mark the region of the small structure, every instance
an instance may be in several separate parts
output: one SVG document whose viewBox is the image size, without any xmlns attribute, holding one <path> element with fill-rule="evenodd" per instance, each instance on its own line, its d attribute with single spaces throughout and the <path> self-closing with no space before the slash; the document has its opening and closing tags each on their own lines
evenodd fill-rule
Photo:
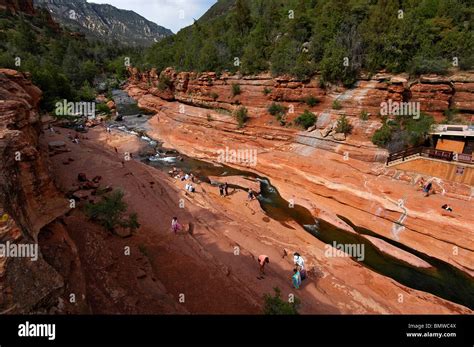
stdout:
<svg viewBox="0 0 474 347">
<path fill-rule="evenodd" d="M 386 165 L 394 165 L 419 156 L 429 158 L 447 161 L 453 161 L 467 164 L 474 165 L 474 126 L 462 125 L 444 125 L 435 125 L 430 133 L 432 139 L 433 147 L 419 147 L 409 148 L 398 152 L 390 153 L 387 159 Z"/>
<path fill-rule="evenodd" d="M 462 125 L 437 125 L 433 127 L 431 134 L 435 149 L 452 152 L 456 154 L 458 159 L 465 162 L 472 162 L 474 149 L 474 126 Z"/>
</svg>

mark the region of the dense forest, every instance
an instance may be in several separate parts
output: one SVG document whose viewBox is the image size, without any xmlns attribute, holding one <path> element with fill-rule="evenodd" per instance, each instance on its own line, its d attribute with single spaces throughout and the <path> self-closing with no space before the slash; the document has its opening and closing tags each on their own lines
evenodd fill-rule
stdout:
<svg viewBox="0 0 474 347">
<path fill-rule="evenodd" d="M 34 16 L 22 14 L 15 15 L 5 11 L 0 12 L 0 67 L 14 69 L 31 73 L 33 82 L 44 91 L 42 107 L 47 110 L 52 110 L 56 101 L 62 99 L 81 101 L 91 101 L 95 99 L 95 86 L 102 84 L 104 90 L 116 87 L 119 81 L 126 78 L 126 70 L 125 57 L 129 57 L 131 61 L 139 54 L 131 48 L 123 48 L 115 43 L 110 44 L 87 40 L 81 36 L 60 28 L 51 19 L 48 13 L 43 10 Z"/>
<path fill-rule="evenodd" d="M 246 75 L 270 70 L 274 75 L 290 74 L 305 80 L 319 70 L 324 81 L 340 81 L 347 85 L 351 85 L 360 71 L 374 72 L 384 69 L 390 72 L 408 72 L 412 74 L 429 73 L 445 73 L 448 68 L 455 66 L 462 69 L 474 68 L 474 40 L 472 0 L 220 0 L 199 20 L 176 35 L 162 40 L 147 51 L 141 64 L 143 68 L 155 66 L 160 70 L 170 65 L 179 70 L 212 71 L 240 71 Z"/>
<path fill-rule="evenodd" d="M 14 15 L 7 12 L 0 12 L 0 66 L 31 72 L 33 80 L 45 93 L 42 104 L 45 109 L 51 110 L 56 100 L 64 98 L 70 100 L 88 100 L 94 97 L 93 85 L 106 84 L 105 88 L 113 88 L 126 77 L 126 56 L 132 65 L 144 69 L 156 67 L 159 71 L 171 65 L 179 70 L 198 71 L 239 71 L 247 75 L 270 70 L 274 75 L 289 74 L 304 80 L 320 71 L 322 83 L 338 81 L 350 86 L 361 71 L 375 72 L 384 69 L 390 72 L 430 73 L 444 73 L 455 63 L 462 69 L 472 69 L 474 65 L 474 8 L 468 4 L 473 0 L 220 0 L 203 16 L 192 25 L 146 49 L 120 47 L 116 42 L 101 42 L 85 39 L 55 25 L 46 11 L 40 10 L 36 16 Z"/>
</svg>

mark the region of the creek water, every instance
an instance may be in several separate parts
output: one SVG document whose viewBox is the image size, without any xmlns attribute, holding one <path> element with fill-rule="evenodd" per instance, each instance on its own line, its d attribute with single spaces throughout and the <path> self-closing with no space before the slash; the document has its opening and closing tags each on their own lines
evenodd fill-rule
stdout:
<svg viewBox="0 0 474 347">
<path fill-rule="evenodd" d="M 114 122 L 113 126 L 131 134 L 140 136 L 156 154 L 152 156 L 140 158 L 143 162 L 157 169 L 167 172 L 173 167 L 192 173 L 202 181 L 213 184 L 209 177 L 222 177 L 222 184 L 227 176 L 240 176 L 247 179 L 260 181 L 260 193 L 257 198 L 262 209 L 268 217 L 278 221 L 291 232 L 295 229 L 288 222 L 294 222 L 315 237 L 327 244 L 332 246 L 334 242 L 339 245 L 364 245 L 364 256 L 363 260 L 353 257 L 352 260 L 359 262 L 366 267 L 380 274 L 391 278 L 408 287 L 430 293 L 465 306 L 474 309 L 474 279 L 464 272 L 445 262 L 415 250 L 389 238 L 384 237 L 370 230 L 356 226 L 349 220 L 341 216 L 338 216 L 353 228 L 357 233 L 349 232 L 327 222 L 313 217 L 310 211 L 303 206 L 295 204 L 291 204 L 280 195 L 276 187 L 272 185 L 270 180 L 253 172 L 239 169 L 225 165 L 212 163 L 187 156 L 173 149 L 163 148 L 158 139 L 152 139 L 144 134 L 149 113 L 139 109 L 133 99 L 120 98 L 120 103 L 125 101 L 129 115 L 124 115 L 123 122 Z M 431 268 L 419 268 L 384 253 L 361 235 L 367 235 L 379 238 L 392 245 L 414 255 L 430 264 Z M 137 127 L 136 118 L 137 114 L 143 115 L 139 123 L 144 123 Z M 247 187 L 230 186 L 241 190 Z"/>
</svg>

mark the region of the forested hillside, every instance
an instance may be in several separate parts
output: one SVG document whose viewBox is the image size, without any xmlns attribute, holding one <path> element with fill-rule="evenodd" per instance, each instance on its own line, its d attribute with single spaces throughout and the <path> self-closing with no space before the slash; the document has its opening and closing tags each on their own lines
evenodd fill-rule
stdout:
<svg viewBox="0 0 474 347">
<path fill-rule="evenodd" d="M 247 75 L 269 70 L 275 75 L 287 73 L 305 79 L 320 70 L 324 81 L 341 81 L 347 85 L 352 84 L 360 70 L 372 72 L 384 69 L 390 72 L 406 71 L 415 74 L 432 72 L 443 73 L 453 65 L 463 69 L 471 69 L 474 65 L 474 27 L 472 0 L 224 0 L 220 0 L 195 24 L 182 30 L 175 36 L 167 38 L 153 46 L 146 54 L 143 67 L 156 67 L 160 70 L 168 66 L 183 70 L 206 71 L 239 70 Z"/>
<path fill-rule="evenodd" d="M 59 25 L 54 22 L 46 10 L 38 10 L 35 15 L 28 15 L 23 13 L 15 14 L 5 11 L 0 11 L 0 67 L 9 68 L 32 73 L 33 82 L 44 91 L 42 103 L 43 108 L 51 111 L 56 101 L 62 99 L 87 101 L 96 99 L 93 84 L 99 77 L 116 85 L 120 79 L 125 79 L 126 75 L 125 56 L 129 57 L 132 62 L 134 53 L 133 48 L 125 48 L 98 42 L 89 41 L 84 38 L 66 30 L 60 29 Z"/>
</svg>

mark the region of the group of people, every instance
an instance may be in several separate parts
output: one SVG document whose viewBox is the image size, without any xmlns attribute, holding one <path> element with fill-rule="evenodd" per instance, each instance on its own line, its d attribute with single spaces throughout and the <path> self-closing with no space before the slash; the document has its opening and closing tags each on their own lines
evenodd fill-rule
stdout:
<svg viewBox="0 0 474 347">
<path fill-rule="evenodd" d="M 218 189 L 219 187 L 220 196 L 227 196 L 229 195 L 228 190 L 229 186 L 228 186 L 227 182 L 223 184 L 219 184 Z"/>
<path fill-rule="evenodd" d="M 294 259 L 293 259 L 295 267 L 293 270 L 292 283 L 294 287 L 294 288 L 299 289 L 301 285 L 302 281 L 306 279 L 306 271 L 303 257 L 298 253 L 296 251 L 294 254 Z"/>
<path fill-rule="evenodd" d="M 195 186 L 191 183 L 194 183 L 195 181 L 194 175 L 191 173 L 187 173 L 182 176 L 179 174 L 178 173 L 175 177 L 176 179 L 180 179 L 182 181 L 192 181 L 190 182 L 186 182 L 185 187 L 185 191 L 188 192 L 194 193 L 196 190 Z M 174 173 L 177 171 L 174 167 L 172 172 Z"/>
<path fill-rule="evenodd" d="M 297 252 L 294 253 L 293 261 L 294 265 L 293 274 L 291 278 L 293 287 L 296 289 L 299 289 L 302 283 L 307 277 L 304 258 Z M 269 262 L 269 257 L 266 255 L 260 255 L 258 258 L 259 267 L 260 271 L 258 279 L 263 279 L 265 274 L 265 267 Z"/>
</svg>

